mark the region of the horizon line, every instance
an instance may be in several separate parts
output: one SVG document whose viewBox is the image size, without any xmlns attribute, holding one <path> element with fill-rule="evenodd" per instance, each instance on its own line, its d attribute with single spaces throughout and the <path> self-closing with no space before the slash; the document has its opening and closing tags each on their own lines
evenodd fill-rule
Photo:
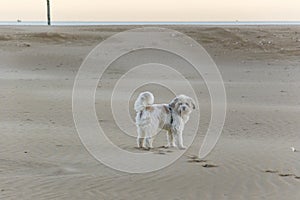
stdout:
<svg viewBox="0 0 300 200">
<path fill-rule="evenodd" d="M 300 25 L 300 20 L 298 21 L 274 21 L 276 20 L 270 21 L 261 20 L 259 21 L 241 21 L 237 20 L 233 21 L 78 21 L 74 20 L 68 21 L 58 20 L 54 20 L 56 21 L 51 21 L 52 26 L 59 26 L 64 25 L 68 26 L 81 25 Z M 47 21 L 33 21 L 27 20 L 29 21 L 14 20 L 16 21 L 0 21 L 0 25 L 47 25 Z"/>
</svg>

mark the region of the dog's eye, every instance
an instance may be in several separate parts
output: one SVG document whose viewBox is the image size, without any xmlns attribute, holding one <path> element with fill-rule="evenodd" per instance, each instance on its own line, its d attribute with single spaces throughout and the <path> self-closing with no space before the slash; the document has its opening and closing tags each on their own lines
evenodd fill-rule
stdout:
<svg viewBox="0 0 300 200">
<path fill-rule="evenodd" d="M 191 106 L 187 103 L 184 103 L 189 107 Z"/>
<path fill-rule="evenodd" d="M 177 104 L 180 106 L 183 104 L 181 103 Z"/>
</svg>

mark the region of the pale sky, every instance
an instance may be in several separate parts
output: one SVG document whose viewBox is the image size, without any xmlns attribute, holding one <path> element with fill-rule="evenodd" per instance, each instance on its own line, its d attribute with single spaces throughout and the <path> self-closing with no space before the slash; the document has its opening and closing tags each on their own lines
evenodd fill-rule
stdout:
<svg viewBox="0 0 300 200">
<path fill-rule="evenodd" d="M 242 21 L 287 21 L 291 20 L 296 21 L 300 21 L 300 0 L 105 0 L 50 0 L 51 4 L 51 11 L 52 21 L 233 21 L 237 20 Z M 0 0 L 0 21 L 13 21 L 20 19 L 24 21 L 28 20 L 33 21 L 46 21 L 46 0 Z"/>
</svg>

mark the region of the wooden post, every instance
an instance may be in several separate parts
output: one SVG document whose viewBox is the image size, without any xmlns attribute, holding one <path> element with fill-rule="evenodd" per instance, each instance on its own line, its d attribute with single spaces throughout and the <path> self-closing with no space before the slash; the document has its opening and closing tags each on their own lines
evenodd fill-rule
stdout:
<svg viewBox="0 0 300 200">
<path fill-rule="evenodd" d="M 50 0 L 47 0 L 47 21 L 48 25 L 51 25 L 50 10 Z"/>
</svg>

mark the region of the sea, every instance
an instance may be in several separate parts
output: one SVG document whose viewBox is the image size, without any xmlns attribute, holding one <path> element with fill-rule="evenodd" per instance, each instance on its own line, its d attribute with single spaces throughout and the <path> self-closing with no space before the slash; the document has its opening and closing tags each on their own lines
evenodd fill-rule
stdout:
<svg viewBox="0 0 300 200">
<path fill-rule="evenodd" d="M 219 25 L 224 26 L 229 25 L 227 26 L 242 25 L 300 25 L 300 21 L 212 21 L 190 22 L 111 22 L 89 21 L 53 21 L 50 25 L 57 26 L 87 26 L 108 25 L 197 25 L 214 26 Z M 0 25 L 4 25 L 8 26 L 10 25 L 14 26 L 18 25 L 22 26 L 42 26 L 47 25 L 47 21 L 0 21 Z"/>
</svg>

